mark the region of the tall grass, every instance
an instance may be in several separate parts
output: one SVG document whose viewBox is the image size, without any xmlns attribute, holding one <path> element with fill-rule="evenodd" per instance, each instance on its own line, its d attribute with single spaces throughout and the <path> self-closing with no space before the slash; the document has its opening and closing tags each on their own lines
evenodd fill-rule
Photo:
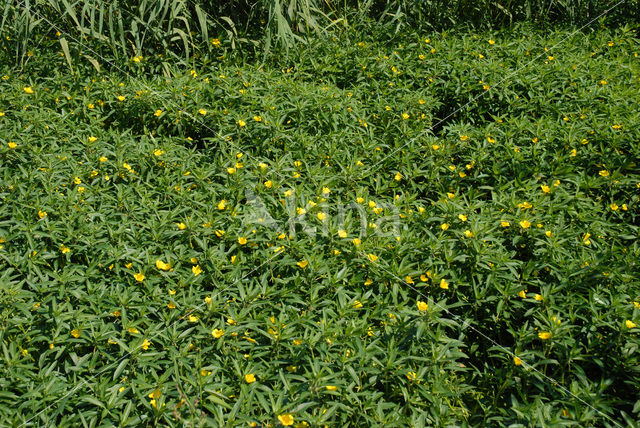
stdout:
<svg viewBox="0 0 640 428">
<path fill-rule="evenodd" d="M 322 34 L 340 27 L 372 19 L 397 31 L 407 27 L 418 28 L 422 27 L 441 28 L 459 24 L 487 27 L 502 26 L 525 20 L 540 23 L 558 23 L 581 24 L 616 6 L 609 16 L 611 22 L 637 20 L 640 15 L 640 2 L 636 0 L 608 0 L 602 1 L 584 0 L 289 0 L 139 0 L 106 2 L 98 0 L 15 0 L 6 3 L 0 10 L 0 33 L 7 49 L 21 65 L 28 60 L 28 51 L 44 37 L 53 37 L 57 32 L 61 33 L 61 46 L 71 68 L 74 49 L 82 51 L 79 42 L 87 44 L 101 56 L 117 61 L 136 56 L 164 55 L 188 61 L 194 57 L 214 57 L 220 55 L 219 48 L 268 51 L 276 45 L 287 49 L 299 43 L 304 43 L 310 34 Z"/>
</svg>

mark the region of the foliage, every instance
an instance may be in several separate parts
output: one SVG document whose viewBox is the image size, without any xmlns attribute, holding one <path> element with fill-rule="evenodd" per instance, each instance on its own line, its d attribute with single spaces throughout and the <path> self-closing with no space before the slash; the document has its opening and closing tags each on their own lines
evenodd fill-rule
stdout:
<svg viewBox="0 0 640 428">
<path fill-rule="evenodd" d="M 54 34 L 26 52 L 24 68 L 9 67 L 13 52 L 5 42 L 0 97 L 0 391 L 0 418 L 8 425 L 273 425 L 293 423 L 303 426 L 522 426 L 527 425 L 614 426 L 638 420 L 640 292 L 638 230 L 640 123 L 637 96 L 640 85 L 640 45 L 629 27 L 575 33 L 518 26 L 500 32 L 407 32 L 393 36 L 344 30 L 332 39 L 313 39 L 286 58 L 273 56 L 262 66 L 202 58 L 190 69 L 156 56 L 136 56 L 105 67 L 117 49 L 86 61 L 79 45 L 65 48 Z"/>
<path fill-rule="evenodd" d="M 524 1 L 466 0 L 244 0 L 141 0 L 104 2 L 100 0 L 19 0 L 6 3 L 0 10 L 0 37 L 13 42 L 6 46 L 14 55 L 14 61 L 23 64 L 28 60 L 26 54 L 44 39 L 58 33 L 66 35 L 59 40 L 72 69 L 72 58 L 67 52 L 72 44 L 80 52 L 88 42 L 90 49 L 83 54 L 94 64 L 98 56 L 117 63 L 135 56 L 157 56 L 163 58 L 161 71 L 168 72 L 169 64 L 178 59 L 188 63 L 196 59 L 212 61 L 218 56 L 220 47 L 233 51 L 240 50 L 245 58 L 249 54 L 269 54 L 274 46 L 279 55 L 282 47 L 287 50 L 307 41 L 310 35 L 316 37 L 346 30 L 357 30 L 363 22 L 375 21 L 394 33 L 415 29 L 424 31 L 460 25 L 482 28 L 495 28 L 521 21 L 535 22 L 539 24 L 558 23 L 584 25 L 600 19 L 611 26 L 635 22 L 640 14 L 640 2 L 636 0 L 528 0 Z"/>
</svg>

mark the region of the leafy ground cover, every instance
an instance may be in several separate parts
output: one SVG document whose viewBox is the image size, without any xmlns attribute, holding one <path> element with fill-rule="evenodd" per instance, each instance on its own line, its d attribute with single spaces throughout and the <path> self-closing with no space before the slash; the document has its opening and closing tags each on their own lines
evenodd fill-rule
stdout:
<svg viewBox="0 0 640 428">
<path fill-rule="evenodd" d="M 476 426 L 632 426 L 640 409 L 638 361 L 640 306 L 638 223 L 640 136 L 640 44 L 630 28 L 544 32 L 521 26 L 505 32 L 479 33 L 457 30 L 382 40 L 352 32 L 314 41 L 288 57 L 272 58 L 259 66 L 225 57 L 211 63 L 165 69 L 165 77 L 155 75 L 163 58 L 138 56 L 97 69 L 76 50 L 75 74 L 69 73 L 65 54 L 54 36 L 29 52 L 30 59 L 22 70 L 10 66 L 10 54 L 4 54 L 0 96 L 0 342 L 0 416 L 8 426 L 40 425 L 417 426 L 471 425 Z"/>
</svg>

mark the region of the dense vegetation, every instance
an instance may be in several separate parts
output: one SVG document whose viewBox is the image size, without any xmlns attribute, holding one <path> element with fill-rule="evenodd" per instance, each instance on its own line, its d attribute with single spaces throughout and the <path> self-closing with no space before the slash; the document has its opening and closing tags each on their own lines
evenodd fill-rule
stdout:
<svg viewBox="0 0 640 428">
<path fill-rule="evenodd" d="M 408 21 L 432 14 L 431 2 L 411 13 L 412 2 L 371 2 L 360 10 L 315 8 L 337 24 L 306 36 L 287 20 L 294 42 L 260 30 L 254 19 L 270 22 L 269 9 L 232 8 L 233 2 L 165 3 L 189 14 L 220 7 L 256 13 L 227 17 L 235 31 L 185 18 L 194 34 L 186 41 L 151 35 L 135 27 L 78 36 L 92 15 L 79 4 L 49 1 L 32 8 L 6 6 L 0 45 L 0 418 L 8 426 L 122 425 L 329 426 L 633 426 L 639 417 L 640 252 L 638 227 L 640 190 L 640 46 L 635 25 L 621 25 L 620 9 L 599 18 L 593 2 L 567 2 L 585 13 L 561 13 L 560 2 L 503 4 L 512 19 L 487 7 L 494 26 L 458 27 L 431 19 L 432 29 L 409 30 Z M 447 14 L 474 23 L 481 9 L 453 9 L 467 2 L 450 2 Z M 142 11 L 136 2 L 103 13 Z M 173 32 L 177 26 L 148 30 Z"/>
</svg>

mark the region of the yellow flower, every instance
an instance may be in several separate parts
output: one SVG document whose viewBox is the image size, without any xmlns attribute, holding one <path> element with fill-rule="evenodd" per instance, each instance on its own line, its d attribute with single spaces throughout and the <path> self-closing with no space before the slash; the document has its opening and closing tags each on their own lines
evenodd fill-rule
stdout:
<svg viewBox="0 0 640 428">
<path fill-rule="evenodd" d="M 543 300 L 543 296 L 539 294 L 535 294 L 534 297 L 535 300 L 537 301 L 541 301 Z"/>
<path fill-rule="evenodd" d="M 122 102 L 123 101 L 125 100 L 125 97 L 123 96 L 118 96 L 117 99 Z"/>
<path fill-rule="evenodd" d="M 487 42 L 491 45 L 494 45 L 495 43 L 496 42 L 492 39 L 491 39 Z"/>
<path fill-rule="evenodd" d="M 510 222 L 504 220 L 500 222 L 501 227 L 505 228 L 510 226 Z"/>
<path fill-rule="evenodd" d="M 603 177 L 606 177 L 610 175 L 609 171 L 607 170 L 601 170 L 600 172 L 599 170 L 599 175 Z"/>
<path fill-rule="evenodd" d="M 143 282 L 145 278 L 145 276 L 142 272 L 134 274 L 134 276 L 135 280 L 139 282 Z"/>
<path fill-rule="evenodd" d="M 518 296 L 522 298 L 526 298 L 527 297 L 526 294 L 526 290 L 521 290 L 518 292 Z"/>
<path fill-rule="evenodd" d="M 342 230 L 338 230 L 338 236 L 341 238 L 346 238 L 348 235 L 346 231 L 341 229 Z"/>
<path fill-rule="evenodd" d="M 176 307 L 175 303 L 173 302 L 169 302 L 167 305 L 168 308 L 171 309 L 175 309 Z"/>
<path fill-rule="evenodd" d="M 542 340 L 546 340 L 552 337 L 552 333 L 543 331 L 542 331 L 538 333 L 538 337 Z"/>
<path fill-rule="evenodd" d="M 515 365 L 518 366 L 522 365 L 522 361 L 519 357 L 515 356 L 514 356 L 513 360 Z"/>
<path fill-rule="evenodd" d="M 466 222 L 467 220 L 467 216 L 462 214 L 459 214 L 458 217 L 462 222 Z"/>
<path fill-rule="evenodd" d="M 156 151 L 155 149 L 153 153 L 154 155 L 154 156 L 158 157 L 164 154 L 165 152 L 164 150 L 160 149 L 156 149 Z"/>
<path fill-rule="evenodd" d="M 157 118 L 158 117 L 163 113 L 162 110 L 158 109 L 154 114 Z"/>
<path fill-rule="evenodd" d="M 225 231 L 221 229 L 217 229 L 219 230 L 215 230 L 215 233 L 217 237 L 222 237 L 225 233 Z"/>
<path fill-rule="evenodd" d="M 176 224 L 177 226 L 180 230 L 184 230 L 187 227 L 185 223 L 181 222 L 180 222 Z"/>
<path fill-rule="evenodd" d="M 171 268 L 170 264 L 166 263 L 165 264 L 162 260 L 158 259 L 155 264 L 156 266 L 159 270 L 167 271 Z"/>
<path fill-rule="evenodd" d="M 10 149 L 15 149 L 18 145 L 14 142 L 10 142 L 9 141 L 8 146 Z"/>
<path fill-rule="evenodd" d="M 246 382 L 247 383 L 249 384 L 255 382 L 256 380 L 255 375 L 253 374 L 246 374 L 244 378 Z"/>
<path fill-rule="evenodd" d="M 238 119 L 238 124 L 240 127 L 244 127 L 246 124 L 246 122 L 241 119 L 239 121 Z"/>
<path fill-rule="evenodd" d="M 264 186 L 267 188 L 271 188 L 273 185 L 272 181 L 270 180 L 264 182 Z"/>
<path fill-rule="evenodd" d="M 103 163 L 107 161 L 108 159 L 107 157 L 103 156 L 99 158 L 99 162 Z"/>
<path fill-rule="evenodd" d="M 317 218 L 322 221 L 325 219 L 326 219 L 327 215 L 324 213 L 320 212 L 317 214 Z"/>
<path fill-rule="evenodd" d="M 71 335 L 76 338 L 80 337 L 81 333 L 81 331 L 77 329 L 74 329 L 71 331 Z"/>
<path fill-rule="evenodd" d="M 468 238 L 469 238 L 473 237 L 473 233 L 469 230 L 465 230 L 464 235 Z"/>
<path fill-rule="evenodd" d="M 224 334 L 223 330 L 219 329 L 213 329 L 211 333 L 213 337 L 217 339 L 220 338 Z"/>
<path fill-rule="evenodd" d="M 96 141 L 97 141 L 98 138 L 94 136 L 90 136 L 89 138 L 88 136 L 88 140 L 91 144 L 92 143 Z"/>
<path fill-rule="evenodd" d="M 449 283 L 445 280 L 447 279 L 442 278 L 440 284 L 439 283 L 440 288 L 444 289 L 448 289 L 449 287 Z"/>
<path fill-rule="evenodd" d="M 625 323 L 626 327 L 630 329 L 635 328 L 638 326 L 633 322 L 630 320 L 626 320 Z"/>
<path fill-rule="evenodd" d="M 428 305 L 426 302 L 422 301 L 417 301 L 417 306 L 418 310 L 423 312 L 424 311 L 428 310 Z"/>
<path fill-rule="evenodd" d="M 130 327 L 132 328 L 128 328 L 128 332 L 131 334 L 139 334 L 139 330 L 136 328 L 134 327 Z"/>
<path fill-rule="evenodd" d="M 610 206 L 611 210 L 616 211 L 619 209 L 618 205 L 614 203 L 613 202 Z"/>
<path fill-rule="evenodd" d="M 524 220 L 519 223 L 522 228 L 525 229 L 529 228 L 531 225 L 531 224 L 528 220 Z"/>
<path fill-rule="evenodd" d="M 367 257 L 371 262 L 376 262 L 378 260 L 378 256 L 374 254 L 368 254 Z"/>
<path fill-rule="evenodd" d="M 143 344 L 142 342 L 141 347 L 143 350 L 147 350 L 151 344 L 150 340 L 144 339 Z"/>
<path fill-rule="evenodd" d="M 376 202 L 374 201 L 369 201 L 368 204 L 370 208 L 375 208 L 376 206 Z"/>
<path fill-rule="evenodd" d="M 590 245 L 591 242 L 589 238 L 591 237 L 590 233 L 585 233 L 585 234 L 582 239 L 584 245 Z"/>
<path fill-rule="evenodd" d="M 25 93 L 29 94 L 33 94 L 34 92 L 33 88 L 30 86 L 28 86 L 23 88 Z"/>
<path fill-rule="evenodd" d="M 442 223 L 444 224 L 440 224 L 442 225 L 440 226 L 443 231 L 445 231 L 449 229 L 450 225 L 451 224 L 446 223 Z"/>
<path fill-rule="evenodd" d="M 294 419 L 292 415 L 290 414 L 285 414 L 281 415 L 278 415 L 278 419 L 283 426 L 289 426 L 293 425 L 294 421 Z"/>
<path fill-rule="evenodd" d="M 207 110 L 203 109 L 199 109 L 199 114 L 204 115 L 208 114 L 207 113 Z"/>
<path fill-rule="evenodd" d="M 548 237 L 551 237 L 552 236 L 552 232 L 550 230 L 546 230 L 548 231 L 545 231 L 545 235 Z"/>
<path fill-rule="evenodd" d="M 355 238 L 351 241 L 355 246 L 359 246 L 361 244 L 361 240 L 359 238 Z"/>
<path fill-rule="evenodd" d="M 528 209 L 532 207 L 532 204 L 526 201 L 517 205 L 519 206 L 517 207 Z"/>
<path fill-rule="evenodd" d="M 326 390 L 331 391 L 335 391 L 339 388 L 337 386 L 329 385 L 325 386 Z"/>
<path fill-rule="evenodd" d="M 188 316 L 188 321 L 192 323 L 193 323 L 197 322 L 199 318 L 196 316 L 192 314 Z"/>
<path fill-rule="evenodd" d="M 306 260 L 302 260 L 297 263 L 297 264 L 299 267 L 305 269 L 309 262 Z"/>
<path fill-rule="evenodd" d="M 402 113 L 402 118 L 405 120 L 410 118 L 410 115 L 407 113 Z"/>
<path fill-rule="evenodd" d="M 192 271 L 195 277 L 199 275 L 203 272 L 202 268 L 198 265 L 196 265 L 192 267 Z"/>
<path fill-rule="evenodd" d="M 325 186 L 325 187 L 322 188 L 322 194 L 326 196 L 326 195 L 330 194 L 331 191 L 330 188 Z"/>
<path fill-rule="evenodd" d="M 70 250 L 71 249 L 67 248 L 64 244 L 60 246 L 60 251 L 63 253 L 61 254 L 66 254 L 70 252 Z"/>
<path fill-rule="evenodd" d="M 238 237 L 238 242 L 240 245 L 244 245 L 247 244 L 247 239 L 244 237 L 240 237 L 239 239 Z"/>
<path fill-rule="evenodd" d="M 360 301 L 356 300 L 355 302 L 354 300 L 353 307 L 354 309 L 358 309 L 363 307 L 363 305 Z"/>
<path fill-rule="evenodd" d="M 236 168 L 232 167 L 231 167 L 227 168 L 228 175 L 229 173 L 230 175 L 235 173 L 236 172 Z"/>
<path fill-rule="evenodd" d="M 542 192 L 545 193 L 549 193 L 550 191 L 550 187 L 546 185 L 541 185 Z"/>
<path fill-rule="evenodd" d="M 403 177 L 402 176 L 399 172 L 397 172 L 394 178 L 397 181 L 401 181 Z"/>
</svg>

